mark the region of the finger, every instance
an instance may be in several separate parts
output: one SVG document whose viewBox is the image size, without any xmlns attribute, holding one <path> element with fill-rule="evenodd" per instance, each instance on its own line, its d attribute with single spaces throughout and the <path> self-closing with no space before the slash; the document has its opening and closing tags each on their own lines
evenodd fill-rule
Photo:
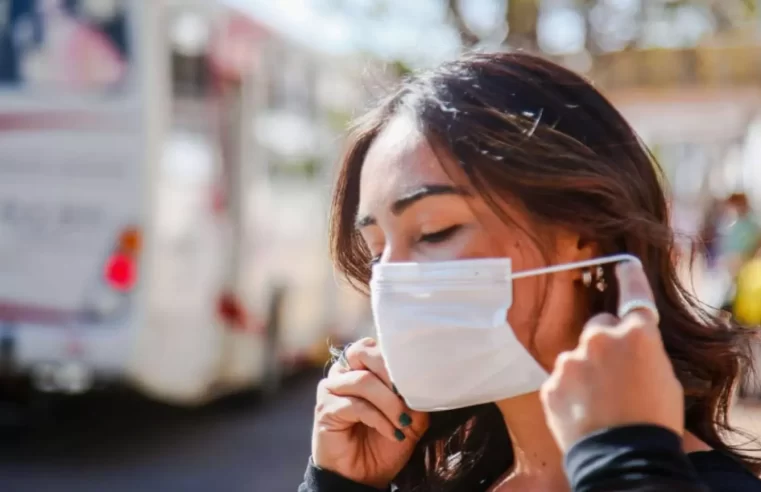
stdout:
<svg viewBox="0 0 761 492">
<path fill-rule="evenodd" d="M 366 400 L 381 411 L 397 428 L 405 429 L 413 425 L 413 416 L 400 397 L 393 392 L 379 377 L 367 370 L 357 370 L 330 377 L 325 382 L 325 388 L 331 393 L 338 396 L 347 396 L 358 397 Z"/>
<path fill-rule="evenodd" d="M 555 361 L 552 372 L 540 389 L 540 398 L 546 411 L 557 409 L 568 396 L 574 394 L 574 389 L 579 383 L 583 381 L 582 374 L 585 361 L 584 362 L 583 352 L 578 349 L 564 352 L 559 354 Z"/>
<path fill-rule="evenodd" d="M 585 326 L 585 330 L 589 328 L 602 328 L 602 329 L 615 327 L 620 323 L 620 319 L 616 316 L 609 313 L 600 313 L 590 318 Z"/>
<path fill-rule="evenodd" d="M 619 287 L 619 316 L 625 324 L 657 326 L 659 317 L 652 290 L 646 275 L 641 265 L 631 261 L 617 265 L 616 271 Z"/>
<path fill-rule="evenodd" d="M 603 345 L 602 340 L 607 334 L 612 333 L 620 321 L 617 317 L 609 313 L 600 313 L 589 320 L 585 325 L 579 340 L 578 347 L 588 351 L 591 348 L 597 349 L 599 345 Z"/>
<path fill-rule="evenodd" d="M 391 389 L 393 385 L 380 349 L 374 339 L 366 339 L 365 343 L 352 345 L 346 353 L 346 357 L 352 370 L 368 370 L 377 376 Z"/>
<path fill-rule="evenodd" d="M 334 364 L 335 370 L 331 370 L 331 373 L 337 373 L 346 372 L 350 370 L 367 370 L 373 373 L 381 379 L 389 388 L 398 393 L 390 378 L 388 371 L 379 346 L 375 340 L 371 338 L 365 338 L 352 344 L 344 353 L 345 361 L 348 367 L 344 368 L 339 364 Z"/>
<path fill-rule="evenodd" d="M 376 346 L 375 340 L 370 338 L 364 338 L 354 342 L 350 343 L 344 346 L 343 349 L 331 348 L 331 352 L 333 356 L 334 360 L 329 373 L 340 373 L 354 370 L 367 369 L 362 365 L 357 363 L 356 359 L 354 362 L 354 367 L 352 367 L 352 363 L 349 356 L 351 352 L 361 351 Z"/>
<path fill-rule="evenodd" d="M 356 424 L 362 424 L 375 430 L 389 440 L 397 442 L 404 440 L 403 434 L 399 433 L 397 428 L 385 417 L 383 413 L 369 402 L 358 397 L 329 395 L 319 409 L 318 421 L 330 430 L 336 427 L 340 430 L 344 430 Z"/>
</svg>

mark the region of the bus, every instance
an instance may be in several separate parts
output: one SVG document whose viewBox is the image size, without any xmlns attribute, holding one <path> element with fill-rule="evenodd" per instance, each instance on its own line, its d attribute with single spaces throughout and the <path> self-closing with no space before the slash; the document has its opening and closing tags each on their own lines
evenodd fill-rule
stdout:
<svg viewBox="0 0 761 492">
<path fill-rule="evenodd" d="M 229 393 L 273 392 L 286 374 L 306 364 L 320 364 L 326 359 L 328 339 L 340 344 L 371 324 L 366 300 L 339 286 L 327 255 L 327 208 L 332 165 L 341 147 L 338 129 L 347 109 L 326 95 L 343 86 L 343 104 L 359 104 L 366 95 L 350 64 L 308 50 L 238 11 L 209 0 L 164 0 L 155 2 L 64 0 L 0 0 L 0 307 L 0 386 L 5 394 L 53 395 L 80 394 L 105 386 L 126 385 L 152 398 L 178 405 L 199 405 Z"/>
</svg>

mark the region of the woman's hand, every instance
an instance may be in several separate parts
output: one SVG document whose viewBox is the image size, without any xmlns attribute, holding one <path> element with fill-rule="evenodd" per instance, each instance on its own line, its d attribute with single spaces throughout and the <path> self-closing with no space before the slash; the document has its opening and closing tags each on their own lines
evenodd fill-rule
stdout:
<svg viewBox="0 0 761 492">
<path fill-rule="evenodd" d="M 682 436 L 684 429 L 684 412 L 683 389 L 676 377 L 663 345 L 658 326 L 659 321 L 648 280 L 640 265 L 628 262 L 618 266 L 620 319 L 608 314 L 597 315 L 586 324 L 577 348 L 558 357 L 552 375 L 543 386 L 540 393 L 549 427 L 562 451 L 566 452 L 576 442 L 590 433 L 607 428 L 636 424 L 650 424 L 665 427 Z"/>
<path fill-rule="evenodd" d="M 312 454 L 315 465 L 359 483 L 383 489 L 387 487 L 408 461 L 416 444 L 428 426 L 428 415 L 409 410 L 399 395 L 395 393 L 379 348 L 374 340 L 367 338 L 351 345 L 345 352 L 345 356 L 333 365 L 327 377 L 321 381 L 318 387 L 312 442 Z"/>
</svg>

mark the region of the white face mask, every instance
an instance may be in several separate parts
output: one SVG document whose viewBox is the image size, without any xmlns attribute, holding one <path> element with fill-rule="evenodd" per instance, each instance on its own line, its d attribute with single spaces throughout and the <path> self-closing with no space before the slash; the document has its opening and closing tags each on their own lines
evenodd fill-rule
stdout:
<svg viewBox="0 0 761 492">
<path fill-rule="evenodd" d="M 512 303 L 513 279 L 625 261 L 640 261 L 632 255 L 617 255 L 587 261 L 513 273 L 510 259 L 478 259 L 423 263 L 394 263 L 378 264 L 373 267 L 371 286 L 372 307 L 380 345 L 391 379 L 411 409 L 425 412 L 455 409 L 501 400 L 537 391 L 549 375 L 519 341 L 507 321 L 507 313 Z"/>
</svg>

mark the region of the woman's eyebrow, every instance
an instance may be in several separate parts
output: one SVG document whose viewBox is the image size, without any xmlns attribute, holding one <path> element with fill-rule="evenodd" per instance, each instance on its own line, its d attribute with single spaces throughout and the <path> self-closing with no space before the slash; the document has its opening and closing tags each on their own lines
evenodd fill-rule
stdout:
<svg viewBox="0 0 761 492">
<path fill-rule="evenodd" d="M 436 185 L 424 185 L 401 197 L 392 204 L 391 210 L 394 215 L 399 215 L 412 205 L 417 202 L 427 197 L 439 195 L 451 195 L 466 196 L 470 194 L 463 188 L 451 185 L 434 184 Z"/>
<path fill-rule="evenodd" d="M 395 201 L 391 206 L 391 210 L 393 214 L 398 216 L 415 203 L 430 196 L 447 195 L 470 196 L 469 192 L 463 188 L 451 185 L 435 184 L 430 185 L 424 185 L 406 194 Z M 370 215 L 358 216 L 355 222 L 355 227 L 359 229 L 376 224 L 376 219 Z"/>
</svg>

